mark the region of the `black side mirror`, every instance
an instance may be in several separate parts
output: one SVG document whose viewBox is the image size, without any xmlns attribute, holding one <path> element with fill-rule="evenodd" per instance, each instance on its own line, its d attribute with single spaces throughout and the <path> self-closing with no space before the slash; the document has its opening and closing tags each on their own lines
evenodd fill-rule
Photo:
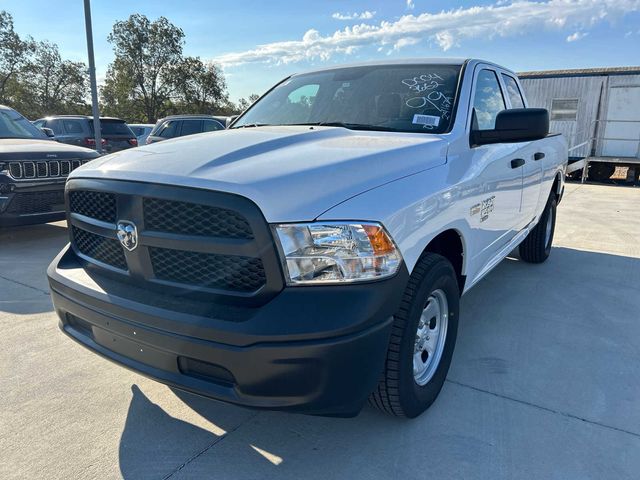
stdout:
<svg viewBox="0 0 640 480">
<path fill-rule="evenodd" d="M 498 113 L 496 119 L 494 130 L 473 130 L 471 134 L 471 144 L 477 146 L 485 144 L 502 143 L 511 143 L 536 140 L 541 139 L 547 136 L 549 132 L 549 115 L 547 109 L 535 108 L 523 108 L 517 109 L 504 110 Z"/>
<path fill-rule="evenodd" d="M 52 129 L 45 127 L 40 127 L 41 131 L 47 135 L 48 137 L 53 138 L 55 137 L 55 135 Z"/>
</svg>

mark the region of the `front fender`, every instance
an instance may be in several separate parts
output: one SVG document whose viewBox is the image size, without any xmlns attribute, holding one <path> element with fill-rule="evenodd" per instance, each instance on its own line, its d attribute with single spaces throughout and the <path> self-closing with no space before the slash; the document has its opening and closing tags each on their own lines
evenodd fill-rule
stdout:
<svg viewBox="0 0 640 480">
<path fill-rule="evenodd" d="M 447 164 L 403 178 L 360 194 L 332 208 L 320 216 L 317 220 L 365 220 L 381 222 L 389 232 L 400 250 L 407 268 L 411 273 L 422 253 L 431 240 L 444 231 L 451 229 L 456 231 L 461 237 L 464 252 L 462 272 L 465 276 L 467 267 L 465 259 L 473 257 L 467 254 L 469 246 L 466 240 L 469 236 L 470 228 L 465 211 L 464 198 L 472 194 L 454 183 L 450 184 L 449 169 Z"/>
</svg>

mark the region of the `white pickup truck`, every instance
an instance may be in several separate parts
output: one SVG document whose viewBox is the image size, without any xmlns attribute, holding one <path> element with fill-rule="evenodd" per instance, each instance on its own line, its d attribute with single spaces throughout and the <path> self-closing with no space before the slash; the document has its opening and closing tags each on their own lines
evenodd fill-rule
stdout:
<svg viewBox="0 0 640 480">
<path fill-rule="evenodd" d="M 549 135 L 547 110 L 529 108 L 515 73 L 481 60 L 419 59 L 331 68 L 287 77 L 259 99 L 226 130 L 167 141 L 106 156 L 73 171 L 65 189 L 70 242 L 47 269 L 53 299 L 63 332 L 104 357 L 172 386 L 240 405 L 335 416 L 354 416 L 366 402 L 394 415 L 416 417 L 434 401 L 444 382 L 453 354 L 459 319 L 459 298 L 518 246 L 522 261 L 539 263 L 549 256 L 567 161 L 567 147 L 562 136 Z"/>
</svg>

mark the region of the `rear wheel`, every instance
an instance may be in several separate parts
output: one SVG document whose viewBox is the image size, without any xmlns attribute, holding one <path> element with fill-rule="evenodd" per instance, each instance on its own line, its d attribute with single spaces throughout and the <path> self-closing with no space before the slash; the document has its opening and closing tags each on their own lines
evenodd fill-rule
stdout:
<svg viewBox="0 0 640 480">
<path fill-rule="evenodd" d="M 369 403 L 379 409 L 396 416 L 416 417 L 430 406 L 439 394 L 445 380 L 451 361 L 456 340 L 459 310 L 459 290 L 455 272 L 450 262 L 438 254 L 428 253 L 423 256 L 414 269 L 408 284 L 399 310 L 394 317 L 394 322 L 384 370 L 379 384 L 370 397 Z"/>
<path fill-rule="evenodd" d="M 544 211 L 538 223 L 519 246 L 519 253 L 522 260 L 529 263 L 542 263 L 548 258 L 552 246 L 556 220 L 557 200 L 555 193 L 552 192 L 549 198 Z"/>
</svg>

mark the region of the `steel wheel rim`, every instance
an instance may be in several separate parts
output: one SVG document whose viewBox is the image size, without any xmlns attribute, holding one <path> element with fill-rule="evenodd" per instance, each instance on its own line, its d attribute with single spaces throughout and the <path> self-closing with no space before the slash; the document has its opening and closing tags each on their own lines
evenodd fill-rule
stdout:
<svg viewBox="0 0 640 480">
<path fill-rule="evenodd" d="M 445 344 L 448 326 L 448 303 L 446 295 L 442 290 L 438 289 L 430 294 L 419 320 L 415 338 L 413 360 L 413 371 L 415 383 L 422 387 L 429 382 L 435 373 L 442 357 Z"/>
<path fill-rule="evenodd" d="M 552 231 L 553 221 L 553 216 L 552 211 L 549 211 L 549 212 L 546 224 L 545 233 L 545 247 L 548 248 L 550 244 Z"/>
</svg>

